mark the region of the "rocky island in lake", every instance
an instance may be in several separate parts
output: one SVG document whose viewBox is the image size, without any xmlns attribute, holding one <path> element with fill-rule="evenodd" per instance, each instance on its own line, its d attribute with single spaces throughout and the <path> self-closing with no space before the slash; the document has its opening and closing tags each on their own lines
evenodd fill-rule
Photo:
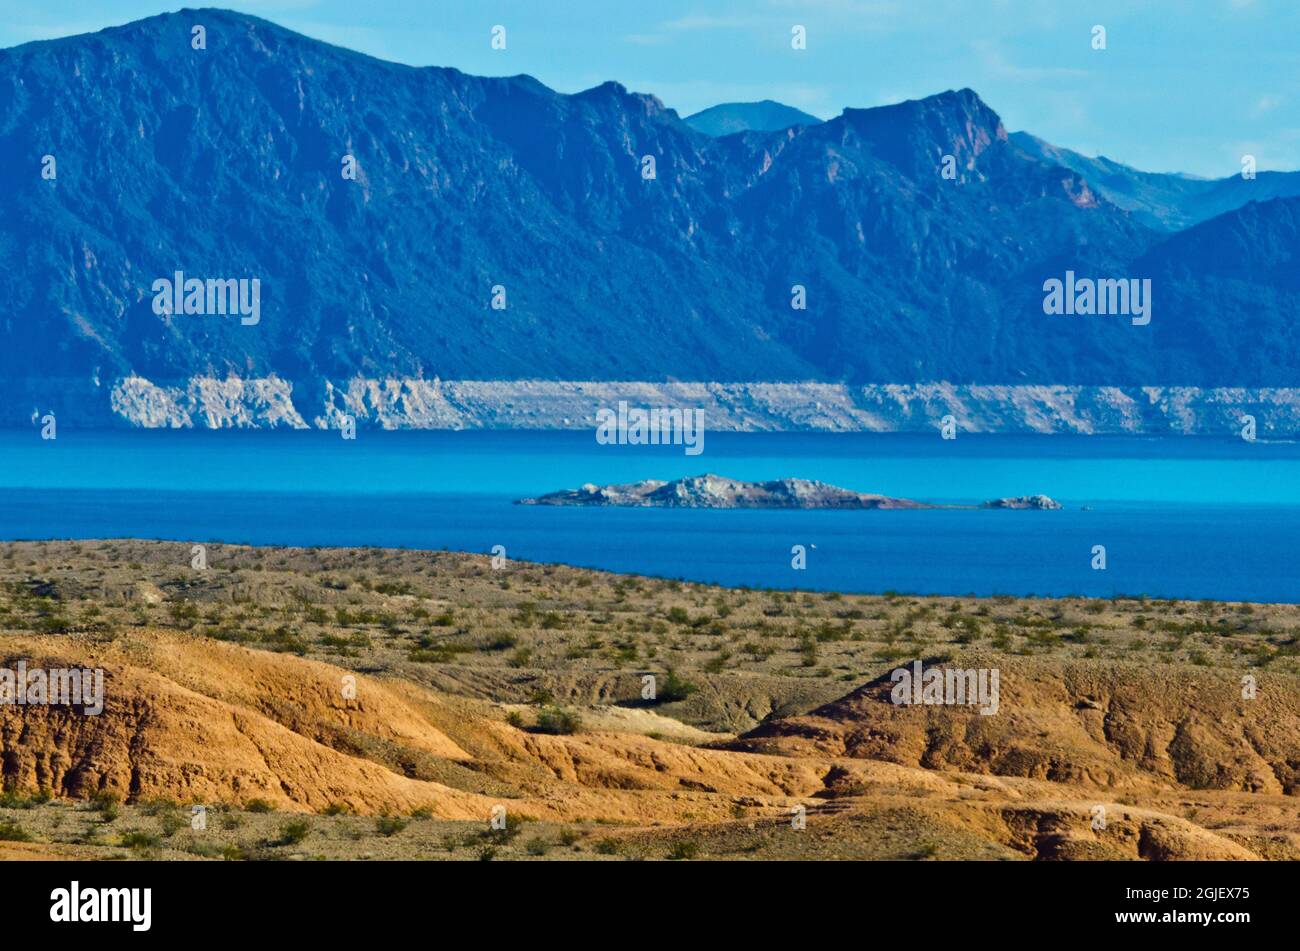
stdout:
<svg viewBox="0 0 1300 951">
<path fill-rule="evenodd" d="M 699 508 L 708 509 L 939 509 L 970 508 L 974 506 L 941 505 L 877 494 L 856 492 L 819 481 L 794 478 L 752 482 L 732 479 L 712 473 L 669 481 L 653 480 L 602 486 L 586 484 L 577 489 L 556 491 L 538 497 L 518 500 L 517 505 L 548 505 Z M 1061 505 L 1044 494 L 996 499 L 984 503 L 981 508 L 1048 510 L 1060 509 Z"/>
</svg>

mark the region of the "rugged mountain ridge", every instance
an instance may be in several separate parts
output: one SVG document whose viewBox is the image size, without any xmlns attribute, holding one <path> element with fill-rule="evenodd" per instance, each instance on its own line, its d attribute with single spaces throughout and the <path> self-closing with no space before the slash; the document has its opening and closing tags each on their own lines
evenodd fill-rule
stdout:
<svg viewBox="0 0 1300 951">
<path fill-rule="evenodd" d="M 1288 229 L 1300 199 L 1282 198 L 1205 222 L 1201 242 L 1168 237 L 1116 205 L 1083 173 L 1016 146 L 995 113 L 970 89 L 843 115 L 818 125 L 713 138 L 693 129 L 657 99 L 610 83 L 567 97 L 526 76 L 494 79 L 387 63 L 311 40 L 256 18 L 217 10 L 184 10 L 97 33 L 0 50 L 0 146 L 27 170 L 0 180 L 0 258 L 11 278 L 0 285 L 0 423 L 17 426 L 50 410 L 79 423 L 144 422 L 121 398 L 125 381 L 142 380 L 159 392 L 184 392 L 198 381 L 284 380 L 301 421 L 327 425 L 353 382 L 495 381 L 894 385 L 1289 387 L 1299 353 L 1286 316 L 1297 305 Z M 1154 320 L 1144 329 L 1115 318 L 1045 316 L 1042 282 L 1066 274 L 1154 278 Z M 228 316 L 155 314 L 153 281 L 180 272 L 202 279 L 260 279 L 260 317 L 253 326 Z M 1252 265 L 1257 245 L 1277 249 L 1277 266 L 1266 272 Z M 274 415 L 250 411 L 215 423 L 267 425 Z M 195 24 L 206 26 L 207 49 L 190 47 Z M 57 160 L 57 179 L 41 177 L 45 154 Z M 356 180 L 342 177 L 344 156 L 356 158 Z M 1203 273 L 1240 276 L 1203 287 Z M 1221 249 L 1215 229 L 1243 237 Z M 1260 336 L 1277 348 L 1261 358 Z"/>
<path fill-rule="evenodd" d="M 1041 160 L 1066 167 L 1082 175 L 1109 201 L 1133 213 L 1143 223 L 1159 230 L 1176 231 L 1235 210 L 1251 202 L 1300 196 L 1300 172 L 1258 172 L 1253 180 L 1239 174 L 1213 179 L 1177 174 L 1144 172 L 1102 156 L 1091 158 L 1054 145 L 1025 132 L 1015 132 L 1008 137 L 1013 144 Z"/>
</svg>

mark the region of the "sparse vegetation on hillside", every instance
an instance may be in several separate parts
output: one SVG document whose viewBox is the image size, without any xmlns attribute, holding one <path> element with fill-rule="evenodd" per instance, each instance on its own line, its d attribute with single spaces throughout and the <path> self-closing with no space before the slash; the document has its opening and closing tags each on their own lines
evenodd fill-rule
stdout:
<svg viewBox="0 0 1300 951">
<path fill-rule="evenodd" d="M 799 591 L 749 591 L 516 562 L 494 571 L 487 558 L 444 552 L 260 549 L 210 544 L 207 570 L 191 569 L 188 544 L 124 541 L 0 544 L 0 628 L 14 649 L 104 662 L 115 679 L 109 710 L 90 726 L 108 732 L 77 786 L 35 767 L 68 756 L 60 730 L 42 731 L 41 710 L 27 709 L 25 749 L 15 748 L 14 781 L 0 796 L 0 854 L 229 859 L 423 857 L 501 860 L 873 857 L 896 858 L 1131 857 L 1149 819 L 1122 811 L 1137 804 L 1160 818 L 1165 855 L 1300 857 L 1300 827 L 1282 818 L 1297 790 L 1285 750 L 1300 718 L 1300 607 L 1144 599 L 866 596 Z M 960 710 L 909 717 L 864 688 L 904 662 L 960 663 L 1000 666 L 1016 717 L 966 723 Z M 132 743 L 188 744 L 185 782 L 166 783 L 176 750 L 131 782 Z M 1118 802 L 1108 837 L 1061 805 L 1081 797 Z M 194 788 L 205 788 L 206 824 L 190 825 Z M 195 730 L 232 725 L 227 741 L 197 741 Z M 1260 684 L 1258 705 L 1240 700 L 1246 677 Z M 806 831 L 790 825 L 793 802 L 809 810 Z M 504 830 L 487 826 L 496 805 L 508 808 Z M 236 791 L 222 777 L 244 776 Z"/>
</svg>

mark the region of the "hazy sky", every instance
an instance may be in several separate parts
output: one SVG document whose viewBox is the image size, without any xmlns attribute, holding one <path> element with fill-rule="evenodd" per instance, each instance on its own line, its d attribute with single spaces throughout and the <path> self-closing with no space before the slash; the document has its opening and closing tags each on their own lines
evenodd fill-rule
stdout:
<svg viewBox="0 0 1300 951">
<path fill-rule="evenodd" d="M 868 107 L 969 85 L 1000 113 L 1010 130 L 1025 129 L 1058 144 L 1151 170 L 1219 176 L 1239 173 L 1241 154 L 1254 153 L 1261 169 L 1300 169 L 1300 2 L 1293 0 L 693 0 L 232 0 L 223 6 L 259 15 L 317 38 L 407 64 L 452 66 L 484 76 L 528 73 L 562 92 L 574 92 L 609 79 L 657 96 L 684 116 L 718 102 L 775 98 L 825 118 L 847 106 Z M 0 47 L 103 28 L 169 10 L 157 0 L 0 0 Z M 495 23 L 507 27 L 507 50 L 492 51 L 488 34 Z M 795 23 L 807 27 L 807 50 L 792 51 L 789 32 Z M 1107 50 L 1093 51 L 1091 29 L 1098 23 L 1107 29 Z"/>
</svg>

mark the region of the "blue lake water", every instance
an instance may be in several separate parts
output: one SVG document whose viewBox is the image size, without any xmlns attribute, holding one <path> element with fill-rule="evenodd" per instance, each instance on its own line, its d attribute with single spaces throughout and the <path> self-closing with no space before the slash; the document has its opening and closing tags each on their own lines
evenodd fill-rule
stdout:
<svg viewBox="0 0 1300 951">
<path fill-rule="evenodd" d="M 502 544 L 510 557 L 737 585 L 873 592 L 1144 595 L 1300 602 L 1300 445 L 1218 440 L 963 435 L 949 442 L 932 435 L 808 434 L 706 434 L 704 455 L 688 458 L 679 447 L 601 447 L 588 432 L 360 432 L 355 442 L 322 432 L 60 431 L 57 440 L 43 441 L 35 430 L 0 432 L 0 540 L 129 537 L 294 545 L 369 545 L 484 552 Z M 850 512 L 620 510 L 516 506 L 513 499 L 582 484 L 676 477 L 709 471 L 747 480 L 799 475 L 858 490 L 960 504 L 1041 491 L 1067 506 L 1060 512 L 972 511 Z M 807 546 L 807 570 L 791 569 L 791 546 Z M 1093 545 L 1106 546 L 1107 570 L 1091 569 Z"/>
</svg>

